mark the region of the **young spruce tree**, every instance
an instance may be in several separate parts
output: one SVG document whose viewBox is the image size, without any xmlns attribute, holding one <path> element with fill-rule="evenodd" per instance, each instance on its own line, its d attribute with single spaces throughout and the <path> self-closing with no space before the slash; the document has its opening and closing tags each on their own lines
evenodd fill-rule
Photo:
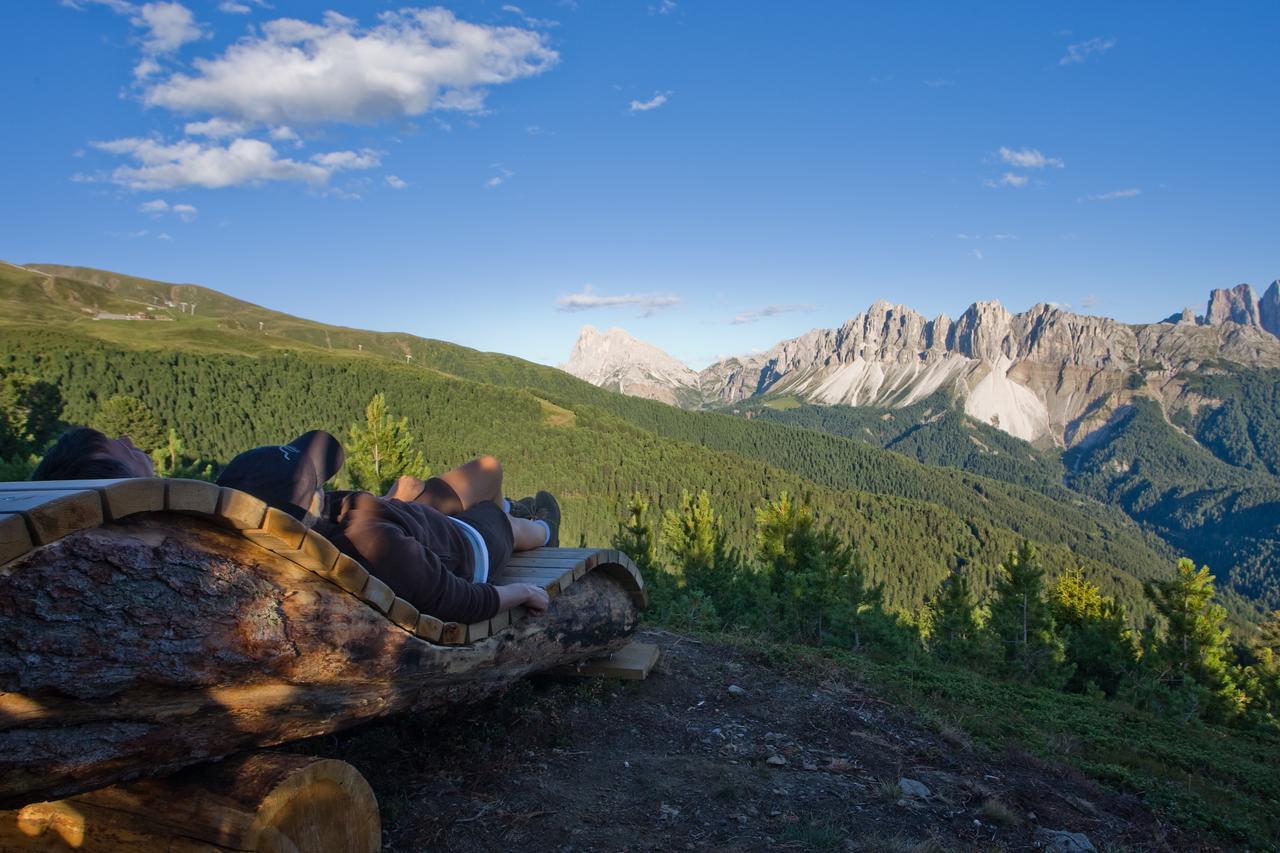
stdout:
<svg viewBox="0 0 1280 853">
<path fill-rule="evenodd" d="M 1057 633 L 1054 615 L 1044 597 L 1044 571 L 1034 548 L 1029 541 L 1024 540 L 1015 552 L 1011 552 L 1000 568 L 1000 574 L 996 581 L 986 629 L 998 647 L 1004 673 L 1021 681 L 1052 687 L 1061 687 L 1070 673 L 1066 666 L 1064 645 Z"/>
<path fill-rule="evenodd" d="M 962 568 L 955 568 L 942 582 L 926 603 L 924 623 L 927 627 L 928 650 L 939 660 L 946 663 L 973 666 L 981 657 L 979 631 L 976 607 L 969 580 Z"/>
<path fill-rule="evenodd" d="M 1137 650 L 1127 624 L 1124 608 L 1112 598 L 1101 594 L 1100 588 L 1086 577 L 1082 568 L 1078 567 L 1067 572 L 1058 580 L 1050 606 L 1065 645 L 1066 661 L 1072 671 L 1066 685 L 1067 690 L 1084 693 L 1102 693 L 1109 697 L 1114 696 L 1137 663 Z"/>
<path fill-rule="evenodd" d="M 345 471 L 354 488 L 384 494 L 400 476 L 407 475 L 426 478 L 429 472 L 421 452 L 414 449 L 414 439 L 409 430 L 407 416 L 396 419 L 389 414 L 384 394 L 380 392 L 375 394 L 366 408 L 364 426 L 354 422 L 350 428 L 350 442 L 347 448 Z"/>
</svg>

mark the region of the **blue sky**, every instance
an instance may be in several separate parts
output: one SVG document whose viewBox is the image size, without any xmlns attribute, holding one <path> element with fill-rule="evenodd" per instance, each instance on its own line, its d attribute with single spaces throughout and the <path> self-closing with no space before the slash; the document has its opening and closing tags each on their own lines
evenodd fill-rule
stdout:
<svg viewBox="0 0 1280 853">
<path fill-rule="evenodd" d="M 1209 288 L 1280 278 L 1280 6 L 1272 2 L 1217 4 L 771 3 L 680 0 L 531 0 L 406 7 L 376 2 L 24 0 L 4 5 L 0 100 L 7 121 L 0 156 L 0 259 L 81 264 L 166 280 L 197 282 L 267 306 L 328 322 L 420 334 L 553 364 L 566 358 L 580 325 L 620 326 L 696 365 L 848 319 L 879 297 L 955 317 L 973 300 L 997 298 L 1016 311 L 1045 300 L 1137 323 L 1203 304 Z"/>
</svg>

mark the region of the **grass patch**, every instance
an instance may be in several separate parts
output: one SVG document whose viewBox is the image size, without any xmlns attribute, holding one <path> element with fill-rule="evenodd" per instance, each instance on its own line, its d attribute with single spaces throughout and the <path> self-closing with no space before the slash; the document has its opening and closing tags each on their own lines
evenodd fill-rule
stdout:
<svg viewBox="0 0 1280 853">
<path fill-rule="evenodd" d="M 794 397 L 789 396 L 767 400 L 764 404 L 765 407 L 779 411 L 783 411 L 800 408 L 802 404 Z"/>
</svg>

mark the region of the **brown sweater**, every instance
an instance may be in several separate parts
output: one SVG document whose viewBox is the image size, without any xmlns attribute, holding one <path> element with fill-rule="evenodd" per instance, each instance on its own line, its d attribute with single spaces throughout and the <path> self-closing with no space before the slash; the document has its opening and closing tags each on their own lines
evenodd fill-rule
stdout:
<svg viewBox="0 0 1280 853">
<path fill-rule="evenodd" d="M 379 497 L 367 492 L 332 492 L 326 495 L 324 516 L 315 527 L 341 551 L 356 560 L 422 612 L 445 621 L 472 623 L 490 618 L 498 612 L 499 600 L 496 588 L 492 584 L 471 582 L 475 562 L 468 540 L 454 522 L 430 506 Z"/>
</svg>

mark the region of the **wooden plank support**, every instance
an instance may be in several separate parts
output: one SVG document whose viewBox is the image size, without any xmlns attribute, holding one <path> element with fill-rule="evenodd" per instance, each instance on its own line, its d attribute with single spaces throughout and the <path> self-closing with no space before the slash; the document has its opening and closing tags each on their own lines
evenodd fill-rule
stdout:
<svg viewBox="0 0 1280 853">
<path fill-rule="evenodd" d="M 25 520 L 21 514 L 13 513 L 0 515 L 0 565 L 18 557 L 30 551 L 34 546 Z"/>
<path fill-rule="evenodd" d="M 346 555 L 340 555 L 328 577 L 341 588 L 357 596 L 362 594 L 371 576 L 367 570 L 355 560 Z"/>
<path fill-rule="evenodd" d="M 415 627 L 415 634 L 419 637 L 430 642 L 437 643 L 441 642 L 444 629 L 445 623 L 437 618 L 424 614 L 420 614 L 418 623 Z"/>
<path fill-rule="evenodd" d="M 615 678 L 623 680 L 644 680 L 650 673 L 660 657 L 660 648 L 654 644 L 633 642 L 609 655 L 566 665 L 550 670 L 550 674 L 563 676 L 586 677 Z"/>
<path fill-rule="evenodd" d="M 340 553 L 336 547 L 323 536 L 310 530 L 304 530 L 304 535 L 298 548 L 294 550 L 271 549 L 282 556 L 315 573 L 325 575 L 330 573 Z"/>
<path fill-rule="evenodd" d="M 244 529 L 240 531 L 244 537 L 266 548 L 278 552 L 299 550 L 307 533 L 307 527 L 287 513 L 274 507 L 268 507 L 265 512 L 259 529 Z"/>
<path fill-rule="evenodd" d="M 489 620 L 485 620 L 467 626 L 467 642 L 472 643 L 487 639 L 490 635 Z"/>
<path fill-rule="evenodd" d="M 27 520 L 34 544 L 44 545 L 77 531 L 99 526 L 104 522 L 103 502 L 98 491 L 90 489 L 72 490 L 31 489 L 0 492 L 0 513 L 20 514 Z"/>
<path fill-rule="evenodd" d="M 416 633 L 416 628 L 420 618 L 420 614 L 416 607 L 403 598 L 395 597 L 392 604 L 387 613 L 388 618 L 397 625 L 412 633 Z"/>
<path fill-rule="evenodd" d="M 221 492 L 217 485 L 204 481 L 185 479 L 169 479 L 164 481 L 166 490 L 165 507 L 169 511 L 207 515 L 215 515 Z"/>
<path fill-rule="evenodd" d="M 371 573 L 363 590 L 359 595 L 361 599 L 385 615 L 389 612 L 395 598 L 394 593 L 388 585 Z"/>
<path fill-rule="evenodd" d="M 239 531 L 260 529 L 268 508 L 264 501 L 234 489 L 222 486 L 215 514 L 227 525 Z"/>
<path fill-rule="evenodd" d="M 440 642 L 447 645 L 461 645 L 467 643 L 467 625 L 453 622 L 446 622 L 443 626 Z"/>
</svg>

